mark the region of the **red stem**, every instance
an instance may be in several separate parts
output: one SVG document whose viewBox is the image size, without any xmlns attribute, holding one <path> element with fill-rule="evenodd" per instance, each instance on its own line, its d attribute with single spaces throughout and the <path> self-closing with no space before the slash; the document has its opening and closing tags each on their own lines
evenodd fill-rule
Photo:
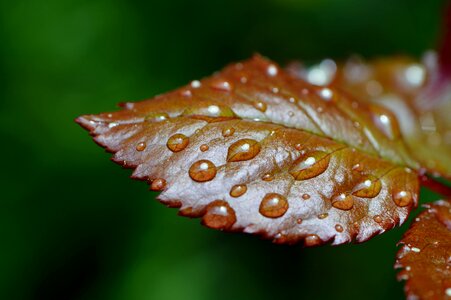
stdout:
<svg viewBox="0 0 451 300">
<path fill-rule="evenodd" d="M 419 178 L 422 185 L 444 197 L 446 199 L 450 199 L 451 197 L 451 187 L 444 184 L 431 178 L 426 175 L 420 175 Z"/>
</svg>

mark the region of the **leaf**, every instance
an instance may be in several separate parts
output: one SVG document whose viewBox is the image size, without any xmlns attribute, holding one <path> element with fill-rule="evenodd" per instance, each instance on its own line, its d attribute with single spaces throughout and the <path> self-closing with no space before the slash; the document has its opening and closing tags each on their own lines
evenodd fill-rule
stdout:
<svg viewBox="0 0 451 300">
<path fill-rule="evenodd" d="M 351 59 L 343 66 L 339 68 L 334 83 L 356 98 L 364 100 L 371 104 L 377 105 L 387 111 L 382 115 L 394 116 L 399 124 L 400 131 L 398 134 L 403 138 L 405 146 L 411 154 L 414 160 L 418 162 L 423 169 L 451 179 L 451 117 L 451 78 L 442 76 L 436 54 L 431 52 L 425 55 L 424 62 L 418 62 L 412 59 L 405 57 L 388 58 L 371 61 L 367 63 L 357 59 Z M 384 120 L 375 120 L 382 125 Z M 391 133 L 387 132 L 387 136 L 391 137 Z"/>
<path fill-rule="evenodd" d="M 428 209 L 420 214 L 415 220 L 400 242 L 404 246 L 398 251 L 395 267 L 403 269 L 398 273 L 398 280 L 406 280 L 405 291 L 408 299 L 449 299 L 451 296 L 451 202 L 442 200 L 426 206 Z"/>
<path fill-rule="evenodd" d="M 258 234 L 279 243 L 294 243 L 303 240 L 308 247 L 329 241 L 339 244 L 354 240 L 362 242 L 403 222 L 417 202 L 418 190 L 417 174 L 405 166 L 418 166 L 396 140 L 387 139 L 369 117 L 372 109 L 349 98 L 338 90 L 314 87 L 284 72 L 273 63 L 257 55 L 249 61 L 232 65 L 211 77 L 146 101 L 123 104 L 123 111 L 78 117 L 77 122 L 90 131 L 96 142 L 114 154 L 113 161 L 134 169 L 132 178 L 149 181 L 151 189 L 160 191 L 159 200 L 169 206 L 179 207 L 181 216 L 202 217 L 203 224 L 212 228 Z M 353 103 L 357 103 L 359 114 L 355 112 Z"/>
</svg>

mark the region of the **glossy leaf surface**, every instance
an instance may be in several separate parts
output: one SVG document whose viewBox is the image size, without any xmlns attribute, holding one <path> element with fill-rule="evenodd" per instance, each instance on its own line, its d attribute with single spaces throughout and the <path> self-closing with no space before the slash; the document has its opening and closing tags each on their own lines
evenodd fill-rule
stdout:
<svg viewBox="0 0 451 300">
<path fill-rule="evenodd" d="M 114 161 L 134 169 L 133 178 L 149 181 L 153 190 L 162 191 L 158 199 L 167 205 L 180 208 L 180 214 L 192 217 L 202 217 L 202 223 L 211 228 L 259 234 L 280 243 L 294 243 L 303 240 L 308 247 L 329 241 L 338 244 L 355 240 L 361 242 L 404 221 L 412 207 L 417 204 L 418 186 L 417 174 L 406 166 L 414 168 L 419 166 L 407 153 L 398 139 L 388 139 L 370 117 L 376 109 L 352 99 L 336 89 L 315 87 L 284 72 L 272 62 L 257 56 L 246 62 L 232 65 L 211 77 L 149 100 L 136 103 L 126 103 L 119 112 L 82 116 L 76 120 L 90 132 L 98 143 L 114 154 Z"/>
<path fill-rule="evenodd" d="M 427 210 L 421 213 L 415 220 L 400 242 L 403 246 L 398 253 L 395 267 L 403 269 L 398 274 L 398 280 L 406 280 L 405 291 L 408 299 L 447 299 L 451 298 L 451 203 L 443 200 L 427 206 Z"/>
</svg>

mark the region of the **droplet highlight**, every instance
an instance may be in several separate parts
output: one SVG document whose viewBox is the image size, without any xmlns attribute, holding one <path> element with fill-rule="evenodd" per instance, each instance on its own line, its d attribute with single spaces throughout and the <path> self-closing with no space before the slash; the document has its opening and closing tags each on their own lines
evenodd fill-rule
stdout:
<svg viewBox="0 0 451 300">
<path fill-rule="evenodd" d="M 166 180 L 161 178 L 156 178 L 158 179 L 154 179 L 151 183 L 150 189 L 153 191 L 162 191 L 166 186 Z"/>
<path fill-rule="evenodd" d="M 206 226 L 215 229 L 227 229 L 231 228 L 236 221 L 236 216 L 235 212 L 226 201 L 217 200 L 207 205 L 205 214 L 202 219 L 202 223 Z"/>
<path fill-rule="evenodd" d="M 396 205 L 400 207 L 402 207 L 407 206 L 411 204 L 413 200 L 413 197 L 411 192 L 402 190 L 403 191 L 395 192 L 393 194 L 393 199 Z"/>
<path fill-rule="evenodd" d="M 136 150 L 142 152 L 140 151 L 144 151 L 146 148 L 146 144 L 145 142 L 141 142 L 136 145 Z"/>
<path fill-rule="evenodd" d="M 369 176 L 364 177 L 362 181 L 354 187 L 352 194 L 352 195 L 363 198 L 373 198 L 377 196 L 380 192 L 382 187 L 380 180 L 373 176 L 369 175 Z"/>
<path fill-rule="evenodd" d="M 354 201 L 353 196 L 345 194 L 346 193 L 341 193 L 341 194 L 337 196 L 332 199 L 332 206 L 338 209 L 343 210 L 349 210 L 353 207 Z"/>
<path fill-rule="evenodd" d="M 304 155 L 299 158 L 290 169 L 289 172 L 296 180 L 304 180 L 312 178 L 317 176 L 323 173 L 328 167 L 330 159 L 330 155 L 328 153 L 321 151 L 315 151 Z"/>
</svg>

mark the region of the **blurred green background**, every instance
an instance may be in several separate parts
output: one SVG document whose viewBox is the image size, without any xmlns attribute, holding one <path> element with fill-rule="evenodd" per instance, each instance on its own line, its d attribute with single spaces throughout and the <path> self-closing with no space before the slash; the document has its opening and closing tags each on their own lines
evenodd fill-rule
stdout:
<svg viewBox="0 0 451 300">
<path fill-rule="evenodd" d="M 328 56 L 343 58 L 356 52 L 368 57 L 400 53 L 418 56 L 425 50 L 434 47 L 438 36 L 444 1 L 381 0 L 303 0 L 216 1 L 60 0 L 34 1 L 0 1 L 0 133 L 2 154 L 0 228 L 0 299 L 294 299 L 403 299 L 402 284 L 396 282 L 393 267 L 396 243 L 406 228 L 395 230 L 361 245 L 327 246 L 311 249 L 275 245 L 246 235 L 222 233 L 199 226 L 198 221 L 176 216 L 176 210 L 166 208 L 154 200 L 156 194 L 148 192 L 145 184 L 127 179 L 130 172 L 110 162 L 108 157 L 73 120 L 77 115 L 112 110 L 117 102 L 143 99 L 173 89 L 194 79 L 206 76 L 230 62 L 247 58 L 257 51 L 283 64 L 292 59 L 316 60 Z M 422 191 L 423 202 L 435 199 L 435 195 Z"/>
</svg>

